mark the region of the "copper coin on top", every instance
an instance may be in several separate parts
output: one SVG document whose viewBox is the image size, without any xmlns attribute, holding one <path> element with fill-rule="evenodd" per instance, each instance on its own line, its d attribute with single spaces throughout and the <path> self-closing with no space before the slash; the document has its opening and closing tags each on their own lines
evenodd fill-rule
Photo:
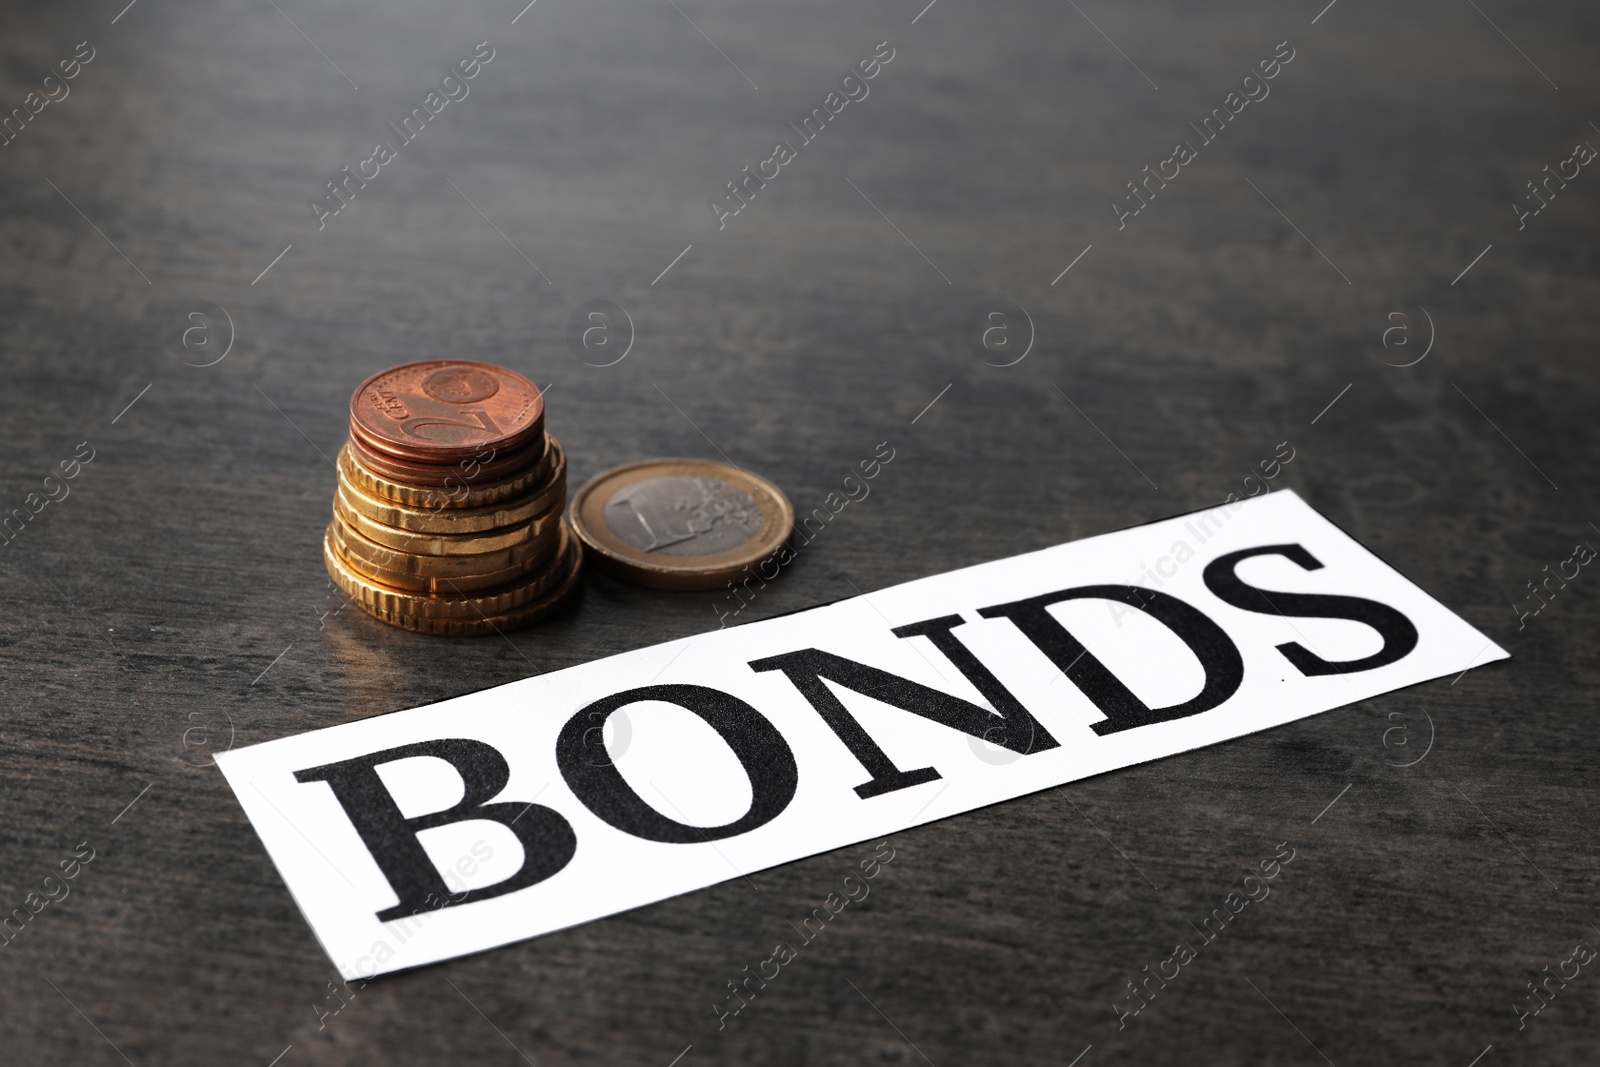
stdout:
<svg viewBox="0 0 1600 1067">
<path fill-rule="evenodd" d="M 369 437 L 359 434 L 353 426 L 349 442 L 351 454 L 359 463 L 378 475 L 399 482 L 422 486 L 440 486 L 458 489 L 462 486 L 475 486 L 513 478 L 538 464 L 546 455 L 548 436 L 541 432 L 536 438 L 509 449 L 487 447 L 462 459 L 427 462 L 399 459 L 368 444 Z"/>
<path fill-rule="evenodd" d="M 693 459 L 657 459 L 611 469 L 590 480 L 573 498 L 570 520 L 595 566 L 617 577 L 642 585 L 679 590 L 714 589 L 743 575 L 746 568 L 769 560 L 787 544 L 795 520 L 792 506 L 782 491 L 769 481 L 729 465 Z"/>
<path fill-rule="evenodd" d="M 466 360 L 429 360 L 400 365 L 371 376 L 353 392 L 350 403 L 351 433 L 370 449 L 404 460 L 425 463 L 451 463 L 491 449 L 504 454 L 542 433 L 544 403 L 539 389 L 525 377 L 495 365 Z"/>
</svg>

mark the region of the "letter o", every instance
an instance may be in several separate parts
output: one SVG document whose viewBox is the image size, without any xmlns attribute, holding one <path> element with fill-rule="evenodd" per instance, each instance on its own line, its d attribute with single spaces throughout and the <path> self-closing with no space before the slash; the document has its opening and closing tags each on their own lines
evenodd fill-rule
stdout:
<svg viewBox="0 0 1600 1067">
<path fill-rule="evenodd" d="M 696 843 L 735 836 L 757 828 L 772 820 L 788 806 L 797 788 L 798 774 L 792 751 L 778 730 L 756 708 L 726 692 L 699 685 L 663 684 L 630 689 L 598 700 L 575 713 L 564 725 L 556 741 L 556 762 L 570 789 L 591 812 L 615 828 L 646 840 L 673 843 Z M 742 817 L 721 826 L 701 827 L 676 821 L 660 813 L 637 794 L 610 761 L 586 759 L 592 727 L 603 726 L 610 714 L 627 705 L 649 699 L 674 704 L 698 716 L 718 733 L 740 761 L 753 790 L 750 807 Z"/>
</svg>

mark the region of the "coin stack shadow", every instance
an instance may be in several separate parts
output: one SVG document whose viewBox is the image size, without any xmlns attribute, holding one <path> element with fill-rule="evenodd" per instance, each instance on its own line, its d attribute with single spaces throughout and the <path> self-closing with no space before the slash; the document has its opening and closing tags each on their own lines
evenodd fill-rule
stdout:
<svg viewBox="0 0 1600 1067">
<path fill-rule="evenodd" d="M 582 547 L 562 517 L 566 501 L 566 460 L 559 443 L 540 429 L 534 441 L 496 455 L 489 449 L 469 460 L 434 464 L 436 471 L 412 458 L 400 462 L 371 445 L 352 420 L 351 439 L 339 450 L 333 518 L 325 534 L 324 561 L 335 583 L 362 609 L 385 622 L 416 632 L 449 636 L 482 636 L 530 624 L 566 606 L 581 583 Z"/>
</svg>

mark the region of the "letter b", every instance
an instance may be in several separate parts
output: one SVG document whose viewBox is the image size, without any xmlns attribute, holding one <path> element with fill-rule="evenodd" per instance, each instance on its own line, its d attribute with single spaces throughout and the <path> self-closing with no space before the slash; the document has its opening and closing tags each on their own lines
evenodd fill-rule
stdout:
<svg viewBox="0 0 1600 1067">
<path fill-rule="evenodd" d="M 563 869 L 576 851 L 576 837 L 567 819 L 550 808 L 520 801 L 487 802 L 504 788 L 511 771 L 501 752 L 479 740 L 456 738 L 416 743 L 295 772 L 297 782 L 326 781 L 400 902 L 376 914 L 384 922 L 422 912 L 492 898 L 535 885 Z M 455 894 L 455 899 L 416 836 L 423 830 L 470 820 L 496 821 L 516 835 L 524 850 L 523 864 L 513 875 L 498 883 Z M 430 756 L 447 761 L 462 779 L 463 798 L 451 808 L 406 819 L 375 769 L 380 765 L 415 756 Z"/>
</svg>

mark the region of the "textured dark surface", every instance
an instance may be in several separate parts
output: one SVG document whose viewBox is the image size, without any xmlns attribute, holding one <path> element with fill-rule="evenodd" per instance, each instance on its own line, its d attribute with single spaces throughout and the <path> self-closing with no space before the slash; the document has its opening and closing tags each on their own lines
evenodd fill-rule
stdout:
<svg viewBox="0 0 1600 1067">
<path fill-rule="evenodd" d="M 1528 583 L 1596 533 L 1599 170 L 1591 164 L 1519 232 L 1510 204 L 1580 140 L 1599 145 L 1593 4 L 1153 4 L 878 1 L 774 5 L 556 0 L 463 3 L 111 3 L 5 4 L 0 26 L 0 107 L 12 108 L 85 38 L 97 55 L 0 155 L 0 344 L 6 409 L 0 511 L 17 507 L 85 440 L 95 457 L 0 553 L 0 908 L 16 908 L 81 841 L 96 858 L 0 952 L 0 1059 L 7 1064 L 517 1064 L 700 1063 L 1071 1064 L 1217 1064 L 1468 1063 L 1594 1063 L 1600 977 L 1585 970 L 1519 1032 L 1511 1003 L 1581 940 L 1597 947 L 1593 697 L 1600 578 L 1587 569 L 1519 630 Z M 544 383 L 575 486 L 607 466 L 651 455 L 727 456 L 776 480 L 806 512 L 885 439 L 897 457 L 741 621 L 1218 502 L 1284 440 L 1297 451 L 1280 480 L 1514 653 L 1511 660 L 1253 736 L 905 832 L 874 890 L 719 1034 L 711 1005 L 870 849 L 854 847 L 536 940 L 370 984 L 318 1032 L 329 966 L 206 750 L 279 737 L 460 694 L 712 627 L 717 595 L 651 593 L 595 578 L 574 616 L 500 641 L 412 637 L 339 607 L 319 561 L 349 389 L 384 364 L 442 354 L 502 362 Z M 1260 902 L 1119 1034 L 1111 1000 L 1284 840 L 1298 856 Z M 307 203 L 486 38 L 496 58 L 320 233 Z M 896 58 L 721 232 L 706 203 L 886 39 Z M 1286 39 L 1296 58 L 1120 232 L 1107 204 Z M 567 346 L 567 316 L 593 298 L 625 307 L 637 333 L 626 360 L 594 368 Z M 1038 337 L 1018 365 L 968 344 L 967 319 L 990 299 L 1025 307 Z M 223 307 L 237 334 L 226 360 L 209 359 L 178 344 L 183 313 Z"/>
</svg>

